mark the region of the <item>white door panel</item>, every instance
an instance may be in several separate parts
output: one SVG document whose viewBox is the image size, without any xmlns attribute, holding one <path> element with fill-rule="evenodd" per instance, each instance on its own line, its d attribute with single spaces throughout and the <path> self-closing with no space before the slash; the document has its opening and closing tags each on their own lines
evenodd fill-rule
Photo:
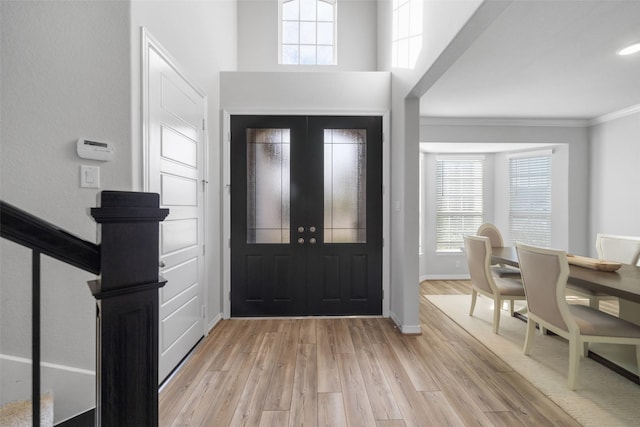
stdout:
<svg viewBox="0 0 640 427">
<path fill-rule="evenodd" d="M 197 168 L 197 142 L 171 128 L 163 127 L 161 137 L 161 156 L 166 159 L 170 159 L 182 164 L 193 168 Z"/>
<path fill-rule="evenodd" d="M 177 309 L 169 316 L 161 320 L 163 335 L 166 339 L 162 342 L 162 352 L 166 351 L 169 347 L 175 343 L 179 337 L 198 323 L 201 317 L 199 313 L 198 297 L 194 297 L 188 301 Z"/>
<path fill-rule="evenodd" d="M 198 222 L 197 218 L 186 218 L 184 219 L 172 219 L 166 220 L 162 223 L 161 230 L 162 241 L 160 242 L 161 252 L 161 257 L 164 261 L 164 256 L 176 251 L 185 249 L 197 246 L 198 242 Z"/>
<path fill-rule="evenodd" d="M 184 166 L 175 162 L 169 161 L 163 159 L 160 163 L 160 169 L 162 172 L 162 174 L 166 174 L 173 175 L 189 177 L 195 179 L 199 179 L 199 172 L 197 169 Z"/>
<path fill-rule="evenodd" d="M 160 321 L 160 335 L 166 338 L 160 342 L 160 359 L 168 361 L 177 364 L 183 359 L 185 355 L 182 347 L 184 342 L 196 342 L 202 337 L 201 320 L 198 298 L 194 298 L 178 309 L 173 312 L 171 316 Z"/>
<path fill-rule="evenodd" d="M 204 231 L 204 193 L 201 183 L 204 178 L 204 133 L 202 124 L 205 116 L 206 97 L 189 83 L 166 56 L 159 54 L 155 46 L 148 45 L 148 159 L 148 191 L 160 193 L 161 207 L 170 208 L 170 214 L 160 225 L 160 273 L 168 281 L 160 293 L 159 369 L 159 380 L 163 380 L 179 363 L 204 334 L 203 307 L 204 262 L 203 257 Z"/>
<path fill-rule="evenodd" d="M 179 311 L 184 310 L 184 307 L 194 301 L 199 302 L 198 296 L 199 286 L 197 282 L 184 289 L 169 289 L 167 293 L 175 294 L 176 292 L 180 292 L 161 305 L 163 311 L 167 313 L 167 315 L 159 319 L 163 324 L 169 322 L 171 326 L 175 327 L 184 322 L 184 316 L 177 315 Z M 201 317 L 201 309 L 199 304 L 195 309 L 188 311 L 196 314 L 196 320 Z M 174 342 L 169 336 L 164 341 L 166 347 Z M 178 285 L 174 283 L 174 287 L 178 288 Z M 182 331 L 186 330 L 185 326 Z"/>
<path fill-rule="evenodd" d="M 160 105 L 163 110 L 172 115 L 182 124 L 182 128 L 189 129 L 196 135 L 201 116 L 199 113 L 198 101 L 199 95 L 193 94 L 192 89 L 187 82 L 175 80 L 172 75 L 166 74 L 160 74 L 161 84 L 161 94 Z"/>
<path fill-rule="evenodd" d="M 198 199 L 197 195 L 198 187 L 198 181 L 195 179 L 178 176 L 163 174 L 161 178 L 162 204 L 166 206 L 181 206 L 197 206 Z"/>
<path fill-rule="evenodd" d="M 161 289 L 160 298 L 160 304 L 164 305 L 179 294 L 182 290 L 186 289 L 191 285 L 197 284 L 198 280 L 198 265 L 197 258 L 192 258 L 169 269 L 165 269 L 162 276 L 167 280 L 167 284 Z"/>
</svg>

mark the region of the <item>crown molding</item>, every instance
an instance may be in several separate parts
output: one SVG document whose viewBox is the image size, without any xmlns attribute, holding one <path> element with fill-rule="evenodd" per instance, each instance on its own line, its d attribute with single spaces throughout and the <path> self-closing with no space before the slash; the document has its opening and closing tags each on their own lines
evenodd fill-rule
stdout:
<svg viewBox="0 0 640 427">
<path fill-rule="evenodd" d="M 598 125 L 603 123 L 621 118 L 633 114 L 640 113 L 640 104 L 636 104 L 626 108 L 616 111 L 599 116 L 589 121 L 589 126 L 593 126 Z"/>
<path fill-rule="evenodd" d="M 540 119 L 518 118 L 478 118 L 462 117 L 458 118 L 452 117 L 434 117 L 422 116 L 420 119 L 420 125 L 430 126 L 495 126 L 534 127 L 586 127 L 590 126 L 590 121 L 586 119 Z"/>
</svg>

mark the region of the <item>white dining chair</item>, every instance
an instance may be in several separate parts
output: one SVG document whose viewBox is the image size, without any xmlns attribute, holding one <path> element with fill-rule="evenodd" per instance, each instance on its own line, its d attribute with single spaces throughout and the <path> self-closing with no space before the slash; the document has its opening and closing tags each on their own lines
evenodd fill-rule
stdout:
<svg viewBox="0 0 640 427">
<path fill-rule="evenodd" d="M 640 237 L 626 236 L 598 233 L 596 239 L 596 248 L 599 259 L 609 261 L 619 262 L 627 264 L 636 265 L 640 264 Z M 589 299 L 590 306 L 597 309 L 601 300 L 614 300 L 618 298 L 601 292 L 595 292 L 580 285 L 569 282 L 567 286 L 568 293 L 581 297 Z"/>
<path fill-rule="evenodd" d="M 596 248 L 599 258 L 604 260 L 613 261 L 634 265 L 638 265 L 640 258 L 640 237 L 614 235 L 610 234 L 598 233 L 596 239 Z"/>
<path fill-rule="evenodd" d="M 491 246 L 489 238 L 484 236 L 464 236 L 465 249 L 472 287 L 472 294 L 471 305 L 469 315 L 472 316 L 474 311 L 478 294 L 486 296 L 494 300 L 493 332 L 497 334 L 499 329 L 500 315 L 502 305 L 504 301 L 510 301 L 509 312 L 513 317 L 514 311 L 514 300 L 525 300 L 524 289 L 521 280 L 517 279 L 495 277 L 492 273 L 490 265 L 491 261 Z"/>
<path fill-rule="evenodd" d="M 569 361 L 568 385 L 573 391 L 576 387 L 580 358 L 587 355 L 589 342 L 636 345 L 636 364 L 640 369 L 640 326 L 588 306 L 568 304 L 565 297 L 565 289 L 569 275 L 569 265 L 564 251 L 536 247 L 518 243 L 516 244 L 528 309 L 528 316 L 526 335 L 523 352 L 527 355 L 531 355 L 536 328 L 536 324 L 555 333 L 569 341 Z"/>
<path fill-rule="evenodd" d="M 476 233 L 479 236 L 484 236 L 489 238 L 491 247 L 504 247 L 504 242 L 501 234 L 498 228 L 494 224 L 488 223 L 483 223 L 478 229 Z M 498 264 L 491 267 L 494 274 L 499 277 L 516 278 L 520 278 L 520 272 L 518 268 L 502 264 Z"/>
</svg>

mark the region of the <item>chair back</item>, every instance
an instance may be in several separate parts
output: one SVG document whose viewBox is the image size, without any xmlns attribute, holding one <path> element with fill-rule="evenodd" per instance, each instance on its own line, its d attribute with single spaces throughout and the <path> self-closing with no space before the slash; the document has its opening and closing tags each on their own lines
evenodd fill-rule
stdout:
<svg viewBox="0 0 640 427">
<path fill-rule="evenodd" d="M 640 260 L 640 237 L 614 235 L 601 233 L 597 233 L 596 248 L 600 259 L 634 265 L 637 265 Z"/>
<path fill-rule="evenodd" d="M 490 223 L 483 223 L 478 229 L 476 234 L 479 236 L 485 236 L 490 239 L 491 247 L 504 247 L 503 239 L 500 232 L 496 226 Z"/>
<path fill-rule="evenodd" d="M 569 268 L 566 256 L 566 252 L 517 243 L 516 246 L 526 299 L 529 312 L 565 331 L 576 326 L 574 321 L 570 314 L 565 297 L 565 290 L 569 272 Z"/>
<path fill-rule="evenodd" d="M 470 275 L 472 283 L 478 288 L 486 292 L 496 294 L 497 290 L 490 268 L 491 254 L 491 245 L 488 237 L 480 236 L 464 236 L 465 251 Z"/>
</svg>

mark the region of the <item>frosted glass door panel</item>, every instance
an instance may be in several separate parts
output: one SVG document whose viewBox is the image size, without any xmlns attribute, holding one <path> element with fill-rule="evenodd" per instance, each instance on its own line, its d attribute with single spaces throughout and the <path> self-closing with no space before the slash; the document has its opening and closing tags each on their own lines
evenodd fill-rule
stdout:
<svg viewBox="0 0 640 427">
<path fill-rule="evenodd" d="M 260 243 L 264 244 L 275 243 L 290 243 L 290 129 L 247 129 L 247 243 Z"/>
<path fill-rule="evenodd" d="M 324 243 L 366 243 L 366 129 L 325 129 L 324 134 Z"/>
</svg>

